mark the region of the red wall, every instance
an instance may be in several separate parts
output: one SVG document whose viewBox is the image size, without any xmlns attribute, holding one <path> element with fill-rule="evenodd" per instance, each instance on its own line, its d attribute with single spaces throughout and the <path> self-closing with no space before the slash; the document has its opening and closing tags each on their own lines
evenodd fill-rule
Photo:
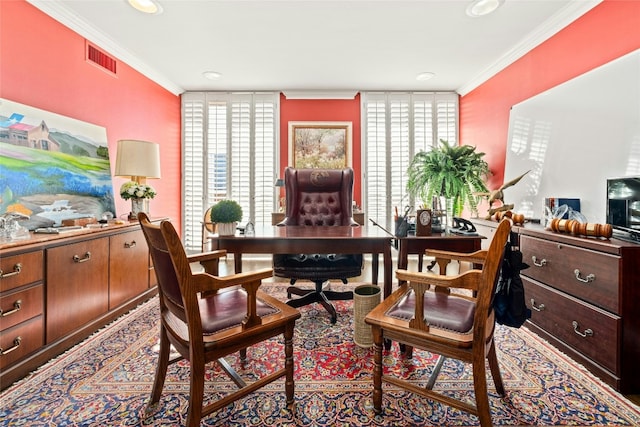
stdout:
<svg viewBox="0 0 640 427">
<path fill-rule="evenodd" d="M 354 198 L 359 206 L 361 203 L 361 137 L 360 94 L 352 100 L 287 100 L 285 96 L 281 94 L 280 101 L 280 176 L 282 176 L 285 167 L 290 165 L 288 157 L 289 144 L 288 137 L 288 122 L 293 121 L 335 121 L 352 122 L 352 165 L 355 177 L 354 190 Z"/>
<path fill-rule="evenodd" d="M 85 39 L 24 1 L 8 1 L 0 0 L 0 97 L 101 126 L 106 128 L 112 166 L 114 170 L 117 139 L 140 139 L 160 143 L 162 179 L 148 181 L 159 193 L 151 202 L 151 216 L 170 216 L 177 228 L 181 230 L 181 201 L 180 99 L 120 61 L 117 64 L 117 78 L 85 61 Z M 118 189 L 125 179 L 114 177 L 114 197 L 116 201 L 116 214 L 120 216 L 130 212 L 130 202 L 120 199 Z"/>
<path fill-rule="evenodd" d="M 485 158 L 494 174 L 489 184 L 490 189 L 499 187 L 504 181 L 504 171 L 508 131 L 509 113 L 511 106 L 628 53 L 640 48 L 640 1 L 605 0 L 573 23 L 474 90 L 460 99 L 460 143 L 475 145 L 486 154 Z M 509 180 L 515 177 L 505 177 Z"/>
</svg>

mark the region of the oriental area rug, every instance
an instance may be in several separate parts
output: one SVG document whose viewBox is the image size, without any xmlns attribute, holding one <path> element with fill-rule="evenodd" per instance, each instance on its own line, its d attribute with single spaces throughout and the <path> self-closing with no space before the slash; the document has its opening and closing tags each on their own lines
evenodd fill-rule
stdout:
<svg viewBox="0 0 640 427">
<path fill-rule="evenodd" d="M 183 426 L 187 410 L 189 363 L 182 361 L 170 367 L 160 403 L 151 412 L 147 407 L 155 371 L 159 323 L 157 296 L 114 322 L 0 394 L 0 426 Z M 332 325 L 326 312 L 316 305 L 301 308 L 302 318 L 297 322 L 294 341 L 295 377 L 295 410 L 286 410 L 283 378 L 207 417 L 201 426 L 475 426 L 480 424 L 476 417 L 387 385 L 383 385 L 383 414 L 377 416 L 372 409 L 372 350 L 356 346 L 353 341 L 353 301 L 337 301 L 338 322 Z M 490 404 L 494 424 L 499 426 L 560 425 L 583 426 L 640 426 L 640 409 L 593 376 L 583 368 L 526 329 L 498 327 L 496 338 L 498 357 L 507 394 L 503 399 L 497 395 L 489 377 Z M 384 356 L 385 370 L 407 377 L 427 377 L 437 357 L 416 349 L 412 359 L 404 359 L 395 344 Z M 474 402 L 470 365 L 447 359 L 435 387 Z M 264 344 L 247 349 L 249 362 L 243 370 L 236 354 L 226 359 L 242 374 L 271 369 L 282 362 L 282 343 L 276 338 Z M 214 399 L 235 387 L 215 364 L 211 364 L 206 381 L 206 398 Z M 265 283 L 262 290 L 284 299 L 285 284 Z"/>
</svg>

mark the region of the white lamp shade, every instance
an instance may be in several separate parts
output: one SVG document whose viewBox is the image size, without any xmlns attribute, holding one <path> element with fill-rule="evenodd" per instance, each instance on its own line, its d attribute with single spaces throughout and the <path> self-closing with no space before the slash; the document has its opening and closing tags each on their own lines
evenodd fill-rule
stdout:
<svg viewBox="0 0 640 427">
<path fill-rule="evenodd" d="M 131 176 L 135 181 L 135 177 L 152 178 L 161 178 L 160 167 L 160 161 L 159 144 L 145 141 L 135 140 L 119 140 L 117 144 L 117 152 L 115 170 L 115 176 Z"/>
</svg>

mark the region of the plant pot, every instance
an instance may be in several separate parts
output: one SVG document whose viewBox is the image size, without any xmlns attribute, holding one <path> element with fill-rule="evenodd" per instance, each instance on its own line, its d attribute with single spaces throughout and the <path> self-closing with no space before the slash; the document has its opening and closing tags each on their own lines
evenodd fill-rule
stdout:
<svg viewBox="0 0 640 427">
<path fill-rule="evenodd" d="M 230 236 L 235 235 L 236 228 L 237 226 L 237 222 L 234 222 L 230 223 L 218 223 L 217 225 L 218 235 L 221 236 Z"/>
</svg>

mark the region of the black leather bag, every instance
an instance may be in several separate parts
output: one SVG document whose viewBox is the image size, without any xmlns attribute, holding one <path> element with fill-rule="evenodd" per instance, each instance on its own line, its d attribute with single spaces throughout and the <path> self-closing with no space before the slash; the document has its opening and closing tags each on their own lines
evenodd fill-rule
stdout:
<svg viewBox="0 0 640 427">
<path fill-rule="evenodd" d="M 507 245 L 505 249 L 505 253 L 493 303 L 497 322 L 502 325 L 518 328 L 531 316 L 531 311 L 526 305 L 524 286 L 519 272 L 530 266 L 522 261 L 522 252 Z"/>
</svg>

